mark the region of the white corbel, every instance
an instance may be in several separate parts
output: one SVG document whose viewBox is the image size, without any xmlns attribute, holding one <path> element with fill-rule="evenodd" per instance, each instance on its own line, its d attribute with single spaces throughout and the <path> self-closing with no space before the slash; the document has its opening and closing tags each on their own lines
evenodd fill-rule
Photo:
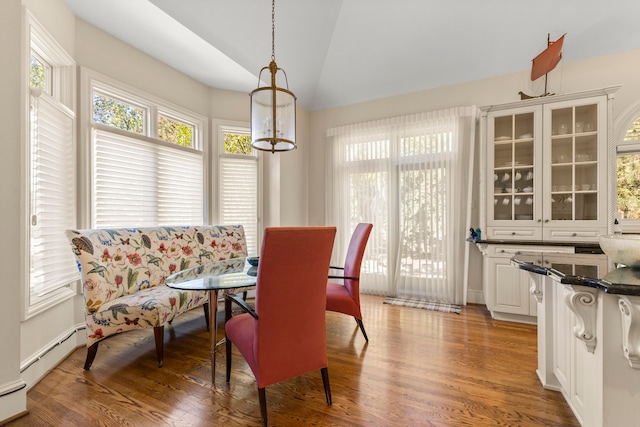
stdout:
<svg viewBox="0 0 640 427">
<path fill-rule="evenodd" d="M 618 304 L 620 311 L 621 319 L 622 323 L 623 347 L 624 354 L 632 368 L 636 369 L 640 369 L 640 297 L 634 296 L 624 296 L 620 295 L 618 298 Z"/>
<path fill-rule="evenodd" d="M 572 291 L 565 296 L 565 302 L 574 314 L 576 318 L 576 323 L 573 329 L 574 336 L 585 343 L 587 349 L 590 353 L 594 353 L 596 346 L 596 325 L 597 303 L 597 290 L 588 287 L 572 285 L 570 287 Z"/>
<path fill-rule="evenodd" d="M 542 276 L 541 274 L 532 272 L 528 272 L 530 279 L 530 286 L 529 291 L 535 298 L 538 303 L 542 302 L 543 293 L 542 288 L 542 280 L 547 276 Z"/>
</svg>

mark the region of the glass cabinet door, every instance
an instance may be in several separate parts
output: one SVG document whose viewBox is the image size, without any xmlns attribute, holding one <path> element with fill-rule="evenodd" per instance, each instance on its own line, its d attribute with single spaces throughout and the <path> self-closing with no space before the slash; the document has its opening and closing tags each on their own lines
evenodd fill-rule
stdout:
<svg viewBox="0 0 640 427">
<path fill-rule="evenodd" d="M 536 201 L 534 197 L 534 113 L 529 112 L 522 114 L 515 114 L 495 117 L 493 124 L 494 129 L 493 152 L 493 178 L 494 184 L 493 205 L 493 220 L 499 220 L 532 221 L 534 216 L 534 205 Z"/>
<path fill-rule="evenodd" d="M 573 106 L 551 110 L 551 221 L 598 220 L 598 153 L 598 104 Z"/>
</svg>

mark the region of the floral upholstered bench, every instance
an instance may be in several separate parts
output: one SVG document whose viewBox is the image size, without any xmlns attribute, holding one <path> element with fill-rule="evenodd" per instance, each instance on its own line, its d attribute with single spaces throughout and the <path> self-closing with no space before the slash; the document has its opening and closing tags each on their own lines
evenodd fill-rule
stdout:
<svg viewBox="0 0 640 427">
<path fill-rule="evenodd" d="M 88 370 L 92 365 L 100 341 L 116 334 L 138 328 L 154 328 L 155 342 L 158 365 L 162 367 L 163 359 L 164 325 L 171 322 L 176 316 L 199 306 L 204 306 L 205 316 L 208 311 L 208 297 L 206 291 L 188 291 L 169 288 L 164 282 L 168 276 L 181 270 L 222 260 L 247 256 L 246 241 L 243 227 L 239 225 L 224 226 L 194 226 L 75 230 L 67 230 L 67 235 L 77 259 L 86 307 L 85 314 L 87 337 L 87 354 L 84 369 Z"/>
</svg>

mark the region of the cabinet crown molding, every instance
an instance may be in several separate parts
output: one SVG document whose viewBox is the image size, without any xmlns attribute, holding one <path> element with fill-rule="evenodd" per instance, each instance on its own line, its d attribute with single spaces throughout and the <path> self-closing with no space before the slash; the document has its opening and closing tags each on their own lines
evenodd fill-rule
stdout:
<svg viewBox="0 0 640 427">
<path fill-rule="evenodd" d="M 616 92 L 623 86 L 621 85 L 617 85 L 598 89 L 573 93 L 561 94 L 547 96 L 534 98 L 507 103 L 483 106 L 480 107 L 481 114 L 493 111 L 498 111 L 521 107 L 531 106 L 553 102 L 568 101 L 589 97 L 605 95 L 609 98 L 613 97 Z"/>
</svg>

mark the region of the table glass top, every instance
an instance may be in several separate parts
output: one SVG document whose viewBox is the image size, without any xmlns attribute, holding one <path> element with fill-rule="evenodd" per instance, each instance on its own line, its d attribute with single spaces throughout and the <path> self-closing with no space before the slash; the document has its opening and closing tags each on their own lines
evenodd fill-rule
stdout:
<svg viewBox="0 0 640 427">
<path fill-rule="evenodd" d="M 232 259 L 209 263 L 186 269 L 169 276 L 166 280 L 167 286 L 178 289 L 189 290 L 210 290 L 229 289 L 245 287 L 251 287 L 256 285 L 256 276 L 252 275 L 256 268 L 251 266 L 246 262 L 246 258 L 234 258 Z"/>
</svg>

